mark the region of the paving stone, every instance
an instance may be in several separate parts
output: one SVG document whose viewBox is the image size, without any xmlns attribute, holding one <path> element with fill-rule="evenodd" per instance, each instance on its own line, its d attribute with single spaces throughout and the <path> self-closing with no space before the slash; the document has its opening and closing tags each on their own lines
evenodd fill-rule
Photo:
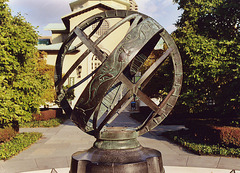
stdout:
<svg viewBox="0 0 240 173">
<path fill-rule="evenodd" d="M 66 158 L 68 166 L 69 168 L 71 165 L 71 156 L 67 156 Z"/>
<path fill-rule="evenodd" d="M 1 161 L 0 162 L 0 171 L 1 173 L 5 173 L 5 171 L 3 167 L 3 163 L 5 162 Z"/>
<path fill-rule="evenodd" d="M 38 170 L 38 167 L 34 159 L 28 159 L 18 160 L 14 160 L 14 157 L 13 159 L 3 162 L 5 163 L 1 166 L 3 166 L 4 170 L 3 172 L 10 173 L 17 173 L 25 171 L 34 170 Z"/>
<path fill-rule="evenodd" d="M 231 169 L 235 169 L 240 171 L 240 158 L 233 158 L 221 157 L 218 165 L 218 168 L 224 168 Z"/>
<path fill-rule="evenodd" d="M 219 162 L 220 158 L 219 157 L 203 156 L 189 156 L 187 164 L 188 167 L 198 167 L 213 168 L 217 168 L 217 166 Z"/>
<path fill-rule="evenodd" d="M 163 165 L 166 166 L 186 166 L 188 160 L 188 156 L 172 155 L 164 155 L 163 153 L 162 157 L 163 161 Z"/>
<path fill-rule="evenodd" d="M 53 154 L 56 149 L 57 148 L 53 149 L 55 148 L 39 148 L 41 149 L 37 149 L 33 152 L 30 154 L 34 157 L 42 157 L 45 156 L 43 157 L 49 156 L 53 156 Z"/>
<path fill-rule="evenodd" d="M 36 161 L 36 165 L 37 163 L 38 168 L 44 169 L 59 168 L 64 168 L 68 167 L 68 162 L 66 157 L 54 157 L 52 158 L 39 158 L 35 159 Z"/>
</svg>

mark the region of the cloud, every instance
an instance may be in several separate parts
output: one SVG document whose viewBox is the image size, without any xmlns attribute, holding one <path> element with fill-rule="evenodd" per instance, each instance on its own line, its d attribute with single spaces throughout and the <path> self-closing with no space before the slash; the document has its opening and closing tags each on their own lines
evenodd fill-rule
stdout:
<svg viewBox="0 0 240 173">
<path fill-rule="evenodd" d="M 139 11 L 153 18 L 157 21 L 170 33 L 176 29 L 174 25 L 175 24 L 178 18 L 181 14 L 181 11 L 178 11 L 177 8 L 177 4 L 174 4 L 172 0 L 136 0 L 136 4 L 137 3 L 139 7 Z"/>
<path fill-rule="evenodd" d="M 173 0 L 136 0 L 137 3 L 139 7 L 139 11 L 148 15 L 154 18 L 158 18 L 160 16 L 169 15 L 169 13 L 173 14 L 172 12 L 174 5 L 172 1 Z"/>
<path fill-rule="evenodd" d="M 154 12 L 155 14 L 158 9 L 156 5 L 156 2 L 153 0 L 136 0 L 137 5 L 138 3 L 139 11 L 143 13 L 151 16 L 152 14 L 153 16 Z"/>
<path fill-rule="evenodd" d="M 25 17 L 27 21 L 30 21 L 32 25 L 36 27 L 39 26 L 40 34 L 47 33 L 43 31 L 43 28 L 49 23 L 54 23 L 61 22 L 61 17 L 71 12 L 69 5 L 70 0 L 43 0 L 39 1 L 29 0 L 10 0 L 9 5 L 15 14 L 19 12 Z"/>
<path fill-rule="evenodd" d="M 162 2 L 163 7 L 167 7 L 173 5 L 173 1 L 171 0 L 159 0 L 159 2 Z"/>
<path fill-rule="evenodd" d="M 61 17 L 71 12 L 69 5 L 73 0 L 20 0 L 10 0 L 9 4 L 11 9 L 16 13 L 19 12 L 35 27 L 39 26 L 38 30 L 40 31 L 40 34 L 46 35 L 50 35 L 50 32 L 42 30 L 46 25 L 50 23 L 61 23 Z M 170 32 L 172 32 L 173 24 L 177 19 L 180 14 L 177 10 L 176 4 L 173 4 L 172 0 L 135 0 L 139 7 L 139 12 L 146 14 L 158 21 L 160 24 Z M 169 31 L 168 28 L 172 28 Z"/>
</svg>

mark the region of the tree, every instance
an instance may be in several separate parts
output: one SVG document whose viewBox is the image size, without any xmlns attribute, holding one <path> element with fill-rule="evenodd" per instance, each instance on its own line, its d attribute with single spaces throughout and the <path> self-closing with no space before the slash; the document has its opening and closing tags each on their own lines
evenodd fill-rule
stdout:
<svg viewBox="0 0 240 173">
<path fill-rule="evenodd" d="M 160 98 L 161 101 L 167 94 L 171 89 L 173 81 L 173 69 L 172 62 L 170 58 L 167 58 L 157 69 L 154 75 L 148 83 L 143 89 L 143 92 L 149 96 L 151 98 Z M 143 73 L 159 58 L 160 58 L 167 49 L 167 46 L 164 42 L 163 45 L 164 45 L 162 49 L 154 49 L 146 60 L 143 65 L 140 69 L 141 74 L 145 74 Z"/>
<path fill-rule="evenodd" d="M 206 1 L 192 0 L 173 0 L 180 5 L 178 7 L 184 11 L 176 25 L 178 29 L 172 34 L 180 51 L 183 60 L 184 76 L 184 82 L 180 104 L 185 105 L 189 113 L 197 113 L 207 111 L 209 108 L 208 104 L 210 100 L 215 100 L 215 106 L 211 108 L 216 112 L 225 114 L 227 113 L 236 114 L 240 113 L 240 63 L 240 34 L 240 0 L 210 0 Z"/>
<path fill-rule="evenodd" d="M 29 23 L 19 14 L 16 16 L 12 16 L 11 11 L 8 6 L 7 0 L 1 0 L 0 3 L 0 126 L 12 125 L 13 122 L 26 121 L 30 121 L 32 118 L 32 113 L 35 113 L 39 111 L 40 104 L 43 104 L 41 99 L 48 88 L 52 86 L 48 76 L 42 73 L 38 69 L 38 65 L 39 55 L 38 51 L 35 46 L 37 45 L 38 35 L 33 26 Z"/>
<path fill-rule="evenodd" d="M 51 65 L 50 65 L 46 63 L 47 53 L 43 51 L 40 51 L 38 57 L 37 70 L 40 75 L 47 76 L 48 79 L 50 83 L 50 86 L 45 90 L 43 95 L 41 99 L 44 102 L 42 103 L 50 102 L 50 103 L 55 101 L 56 97 L 56 94 L 54 86 L 54 76 L 55 66 Z"/>
</svg>

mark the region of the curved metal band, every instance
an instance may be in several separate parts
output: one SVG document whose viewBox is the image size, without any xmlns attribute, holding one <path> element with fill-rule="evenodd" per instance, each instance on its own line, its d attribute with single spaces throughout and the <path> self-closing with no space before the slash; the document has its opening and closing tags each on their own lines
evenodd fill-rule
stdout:
<svg viewBox="0 0 240 173">
<path fill-rule="evenodd" d="M 95 75 L 83 92 L 74 109 L 72 113 L 72 118 L 77 125 L 83 130 L 87 132 L 93 130 L 93 127 L 89 126 L 87 123 L 97 107 L 101 102 L 104 96 L 126 67 L 144 47 L 148 47 L 149 41 L 155 37 L 159 33 L 162 28 L 158 24 L 157 26 L 155 22 L 152 18 L 147 18 L 138 25 L 131 30 L 103 63 L 100 68 Z M 153 47 L 150 48 L 153 49 Z"/>
<path fill-rule="evenodd" d="M 63 83 L 64 83 L 77 66 L 87 57 L 90 52 L 90 50 L 86 50 L 73 65 L 67 72 L 63 78 L 62 77 L 62 70 L 63 62 L 65 58 L 66 54 L 83 45 L 83 43 L 82 42 L 76 46 L 72 49 L 70 49 L 70 47 L 73 42 L 76 38 L 77 36 L 75 32 L 75 30 L 73 30 L 69 35 L 67 39 L 65 40 L 60 49 L 56 60 L 55 71 L 54 79 L 55 81 L 55 87 L 57 94 L 58 97 L 56 101 L 65 111 L 70 117 L 72 110 L 72 109 L 65 97 L 65 92 L 62 88 Z M 111 18 L 119 17 L 120 18 L 125 18 L 125 19 L 119 22 L 109 29 L 109 31 L 99 37 L 94 44 L 97 45 L 104 39 L 112 32 L 120 26 L 126 22 L 131 20 L 139 16 L 144 19 L 144 18 L 148 17 L 146 16 L 137 12 L 120 10 L 113 10 L 109 11 L 106 11 L 102 13 L 97 14 L 87 19 L 81 23 L 77 26 L 74 28 L 80 28 L 78 29 L 82 30 L 86 29 L 89 26 L 95 23 L 100 21 L 100 22 L 96 28 L 92 31 L 88 37 L 89 39 L 95 33 L 104 19 Z M 104 58 L 99 60 L 104 61 Z"/>
<path fill-rule="evenodd" d="M 55 72 L 55 83 L 61 106 L 64 108 L 65 112 L 72 115 L 72 119 L 78 127 L 87 133 L 92 134 L 94 129 L 98 134 L 104 125 L 116 117 L 116 114 L 120 113 L 131 101 L 132 97 L 131 96 L 132 93 L 136 95 L 154 111 L 143 124 L 136 129 L 139 135 L 141 135 L 149 131 L 161 123 L 171 111 L 176 102 L 180 92 L 182 84 L 182 64 L 180 55 L 174 42 L 170 35 L 157 23 L 152 19 L 145 15 L 133 11 L 117 10 L 110 11 L 106 11 L 93 16 L 80 23 L 69 35 L 67 39 L 63 44 L 59 52 L 56 63 Z M 66 79 L 81 62 L 87 57 L 90 52 L 96 55 L 97 57 L 102 63 L 95 75 L 86 87 L 73 110 L 70 106 L 65 97 L 62 89 L 62 85 Z M 140 90 L 139 87 L 144 88 L 149 81 L 157 68 L 169 55 L 172 59 L 174 70 L 174 81 L 172 89 L 163 102 L 159 105 L 157 105 Z M 169 49 L 165 53 L 155 64 L 154 62 L 155 67 L 150 68 L 135 85 L 123 74 L 125 68 L 131 64 L 134 65 L 142 55 L 147 57 L 154 47 L 160 37 L 162 37 Z M 97 120 L 98 113 L 97 109 L 107 95 L 108 90 L 112 87 L 117 79 L 128 86 L 129 91 L 115 106 L 109 113 L 102 123 L 97 128 Z M 107 57 L 97 46 L 102 40 L 106 38 L 109 34 L 127 21 L 131 21 L 131 24 L 128 33 L 111 54 Z M 74 64 L 69 70 L 64 78 L 62 78 L 62 68 L 65 55 L 70 51 L 69 48 L 77 36 L 82 42 L 78 46 L 85 44 L 88 48 Z M 95 29 L 88 37 L 83 31 L 92 24 L 100 21 L 97 27 L 100 27 L 100 25 L 103 20 L 110 18 L 125 18 L 113 26 L 106 33 L 102 35 L 94 42 L 89 39 L 97 29 Z M 135 68 L 132 72 L 134 76 Z"/>
<path fill-rule="evenodd" d="M 153 113 L 152 117 L 151 117 L 144 122 L 137 130 L 138 131 L 140 135 L 144 134 L 153 129 L 161 123 L 168 115 L 171 111 L 175 105 L 180 94 L 182 83 L 183 74 L 181 57 L 177 47 L 174 41 L 170 35 L 164 30 L 164 31 L 160 33 L 161 37 L 165 40 L 167 40 L 166 43 L 168 47 L 172 49 L 172 51 L 170 55 L 172 59 L 174 70 L 174 82 L 171 90 L 163 102 L 158 106 L 158 110 Z"/>
</svg>

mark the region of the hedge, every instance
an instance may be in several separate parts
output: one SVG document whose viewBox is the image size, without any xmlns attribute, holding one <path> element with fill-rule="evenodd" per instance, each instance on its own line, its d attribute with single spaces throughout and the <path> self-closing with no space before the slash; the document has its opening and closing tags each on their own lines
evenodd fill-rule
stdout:
<svg viewBox="0 0 240 173">
<path fill-rule="evenodd" d="M 186 124 L 186 127 L 190 129 L 194 134 L 195 132 L 195 136 L 202 140 L 207 141 L 211 143 L 216 144 L 218 143 L 223 144 L 227 146 L 234 147 L 240 147 L 240 129 L 239 127 L 221 126 L 214 126 L 214 125 L 198 123 L 194 122 L 195 123 L 190 123 Z"/>
<path fill-rule="evenodd" d="M 48 110 L 43 110 L 39 113 L 41 114 L 33 114 L 33 119 L 36 121 L 44 121 L 52 119 L 57 117 L 61 117 L 62 115 L 62 109 L 50 109 Z"/>
<path fill-rule="evenodd" d="M 5 128 L 0 128 L 0 143 L 5 142 L 10 140 L 14 137 L 15 137 L 17 133 L 13 128 L 9 127 Z"/>
<path fill-rule="evenodd" d="M 45 127 L 56 127 L 60 125 L 60 124 L 64 122 L 64 120 L 60 118 L 56 118 L 52 119 L 44 121 L 34 121 L 22 123 L 20 123 L 20 127 L 23 128 L 30 128 Z"/>
<path fill-rule="evenodd" d="M 228 147 L 221 144 L 212 144 L 205 142 L 198 138 L 193 135 L 190 130 L 180 130 L 178 131 L 171 131 L 163 133 L 163 136 L 167 137 L 168 139 L 172 140 L 177 143 L 186 148 L 194 153 L 201 155 L 218 155 L 223 156 L 236 157 L 240 158 L 240 148 L 238 147 Z"/>
<path fill-rule="evenodd" d="M 218 127 L 214 126 L 215 127 L 212 127 L 215 131 L 216 129 L 218 133 L 219 131 L 219 141 L 223 143 L 228 146 L 235 146 L 240 147 L 240 128 L 234 127 L 230 127 L 226 126 L 222 127 Z"/>
</svg>

